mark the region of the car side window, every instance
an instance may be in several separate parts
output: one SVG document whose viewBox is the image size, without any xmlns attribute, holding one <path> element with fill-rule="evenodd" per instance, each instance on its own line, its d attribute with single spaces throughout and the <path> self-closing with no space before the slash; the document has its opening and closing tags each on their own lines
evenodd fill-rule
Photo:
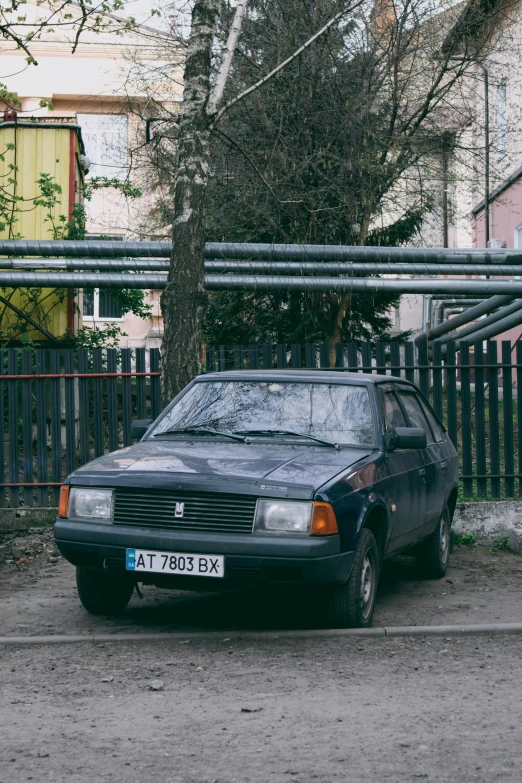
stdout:
<svg viewBox="0 0 522 783">
<path fill-rule="evenodd" d="M 421 399 L 421 405 L 430 425 L 435 437 L 435 441 L 439 442 L 443 440 L 445 436 L 444 430 L 436 419 L 430 408 Z"/>
<path fill-rule="evenodd" d="M 427 436 L 427 443 L 431 444 L 435 442 L 432 432 L 427 419 L 421 406 L 420 400 L 415 392 L 407 390 L 401 390 L 397 393 L 403 406 L 406 416 L 408 422 L 407 426 L 424 429 Z"/>
<path fill-rule="evenodd" d="M 382 389 L 382 394 L 384 403 L 385 423 L 385 428 L 387 432 L 397 427 L 405 427 L 407 424 L 402 410 L 398 402 L 396 395 L 392 389 Z"/>
</svg>

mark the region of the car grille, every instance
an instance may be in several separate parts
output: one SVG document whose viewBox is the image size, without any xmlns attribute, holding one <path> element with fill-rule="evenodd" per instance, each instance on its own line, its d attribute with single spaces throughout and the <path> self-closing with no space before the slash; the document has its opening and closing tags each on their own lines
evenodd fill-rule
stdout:
<svg viewBox="0 0 522 783">
<path fill-rule="evenodd" d="M 116 489 L 114 505 L 114 523 L 177 530 L 190 530 L 212 532 L 251 533 L 257 497 L 231 494 L 213 493 L 200 493 L 196 495 L 186 491 Z M 176 505 L 180 503 L 184 503 L 183 518 L 175 517 Z"/>
</svg>

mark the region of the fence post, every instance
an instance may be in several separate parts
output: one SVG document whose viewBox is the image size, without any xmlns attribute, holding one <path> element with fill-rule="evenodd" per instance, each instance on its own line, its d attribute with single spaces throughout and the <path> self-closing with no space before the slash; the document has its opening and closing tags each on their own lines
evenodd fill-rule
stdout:
<svg viewBox="0 0 522 783">
<path fill-rule="evenodd" d="M 489 420 L 490 444 L 491 493 L 493 497 L 500 498 L 500 455 L 499 432 L 498 399 L 498 368 L 497 343 L 493 341 L 489 341 L 487 351 L 488 363 L 489 399 Z"/>
<path fill-rule="evenodd" d="M 400 344 L 397 342 L 392 342 L 390 345 L 390 355 L 391 371 L 391 375 L 395 377 L 401 377 L 401 370 L 400 366 L 401 362 L 400 351 Z"/>
<path fill-rule="evenodd" d="M 432 345 L 432 362 L 433 384 L 433 407 L 438 417 L 442 420 L 443 416 L 443 393 L 442 370 L 442 362 L 441 347 L 440 343 L 434 342 Z"/>
<path fill-rule="evenodd" d="M 519 481 L 518 485 L 519 489 L 519 494 L 522 494 L 522 341 L 516 341 L 516 360 L 517 368 L 516 372 L 517 384 L 517 419 L 518 451 L 518 466 Z"/>
<path fill-rule="evenodd" d="M 472 438 L 471 400 L 470 379 L 470 371 L 469 367 L 470 361 L 469 343 L 461 339 L 460 345 L 461 381 L 461 430 L 462 452 L 462 462 L 463 472 L 465 476 L 470 476 L 473 471 Z M 463 478 L 463 493 L 466 498 L 473 494 L 473 480 L 469 478 Z"/>
<path fill-rule="evenodd" d="M 107 421 L 108 427 L 108 438 L 109 452 L 115 451 L 118 447 L 119 442 L 118 429 L 117 392 L 117 377 L 107 378 L 107 407 L 108 417 Z M 117 351 L 113 348 L 109 348 L 106 353 L 107 359 L 107 373 L 117 373 Z"/>
<path fill-rule="evenodd" d="M 485 409 L 484 371 L 483 342 L 474 344 L 475 393 L 475 415 L 476 431 L 475 435 L 476 449 L 477 474 L 483 478 L 477 478 L 477 493 L 479 497 L 485 497 L 487 493 L 487 479 L 484 477 L 487 472 L 486 437 Z"/>
<path fill-rule="evenodd" d="M 354 342 L 349 342 L 347 345 L 347 357 L 349 371 L 358 372 L 358 345 Z"/>
<path fill-rule="evenodd" d="M 428 343 L 426 334 L 423 337 L 418 344 L 417 350 L 419 370 L 419 387 L 424 396 L 429 399 L 430 388 Z"/>
<path fill-rule="evenodd" d="M 8 433 L 9 437 L 8 458 L 9 463 L 8 467 L 9 483 L 15 483 L 19 482 L 19 458 L 18 451 L 19 445 L 18 422 L 18 399 L 17 380 L 7 380 L 8 390 Z M 18 352 L 15 348 L 7 350 L 8 360 L 8 375 L 18 375 L 18 370 L 17 364 L 18 358 Z M 19 487 L 9 487 L 10 506 L 19 506 Z"/>
<path fill-rule="evenodd" d="M 503 403 L 504 421 L 504 471 L 506 475 L 505 482 L 505 493 L 507 497 L 514 497 L 514 459 L 513 410 L 512 387 L 512 376 L 511 341 L 502 341 L 501 345 L 502 367 Z"/>
<path fill-rule="evenodd" d="M 122 414 L 123 442 L 124 446 L 128 446 L 132 444 L 131 432 L 132 410 L 132 394 L 131 377 L 122 378 Z M 121 362 L 122 372 L 127 373 L 131 372 L 131 353 L 130 349 L 121 349 Z"/>
<path fill-rule="evenodd" d="M 75 470 L 76 466 L 76 432 L 75 409 L 75 378 L 66 378 L 64 383 L 65 405 L 65 434 L 66 456 L 66 473 L 69 474 Z M 72 350 L 64 350 L 64 373 L 69 374 L 74 374 L 74 354 Z"/>
<path fill-rule="evenodd" d="M 136 410 L 138 419 L 143 419 L 147 418 L 146 381 L 145 376 L 137 376 L 135 380 L 136 398 Z M 136 362 L 136 373 L 143 373 L 146 371 L 145 352 L 145 348 L 135 348 Z"/>
<path fill-rule="evenodd" d="M 4 399 L 4 381 L 1 379 L 4 374 L 5 351 L 0 350 L 0 421 L 1 425 L 0 438 L 0 482 L 3 486 L 5 482 L 5 422 Z M 2 486 L 0 489 L 0 508 L 5 506 L 6 498 L 5 488 Z"/>
<path fill-rule="evenodd" d="M 154 421 L 159 416 L 161 407 L 160 395 L 161 383 L 159 376 L 151 376 L 150 380 L 151 398 L 151 417 Z M 151 348 L 149 356 L 149 366 L 151 372 L 159 372 L 160 368 L 160 350 L 157 348 Z"/>
<path fill-rule="evenodd" d="M 33 483 L 32 410 L 32 380 L 28 379 L 22 379 L 22 432 L 23 466 L 23 483 Z M 28 349 L 23 349 L 21 353 L 22 362 L 21 363 L 22 375 L 28 375 L 32 374 L 32 363 L 33 353 Z M 23 501 L 25 506 L 32 506 L 34 502 L 34 489 L 28 486 L 23 488 Z"/>
<path fill-rule="evenodd" d="M 447 400 L 448 411 L 447 416 L 447 423 L 448 433 L 455 447 L 458 448 L 457 443 L 457 400 L 456 377 L 456 350 L 454 341 L 447 344 L 446 359 L 446 378 Z"/>
<path fill-rule="evenodd" d="M 83 377 L 79 379 L 79 426 L 80 448 L 80 465 L 86 464 L 90 459 L 90 427 L 91 423 L 90 412 L 89 377 Z M 80 349 L 78 353 L 78 372 L 85 375 L 89 373 L 89 358 L 87 349 Z"/>
<path fill-rule="evenodd" d="M 415 371 L 414 367 L 415 363 L 415 347 L 413 342 L 407 342 L 405 345 L 405 376 L 407 381 L 414 382 L 415 380 Z"/>
<path fill-rule="evenodd" d="M 328 343 L 322 342 L 319 346 L 319 359 L 321 368 L 330 368 L 330 362 L 329 347 Z"/>
<path fill-rule="evenodd" d="M 50 410 L 51 432 L 51 465 L 52 469 L 51 473 L 53 482 L 62 482 L 62 477 L 61 415 L 60 392 L 61 383 L 59 378 L 52 378 L 50 381 Z M 50 362 L 49 366 L 51 374 L 60 374 L 61 362 L 60 350 L 55 349 L 50 350 Z M 53 504 L 58 505 L 59 495 L 59 489 L 53 486 L 52 491 Z"/>
<path fill-rule="evenodd" d="M 375 344 L 376 364 L 376 370 L 378 374 L 383 374 L 383 375 L 387 373 L 386 362 L 386 346 L 383 342 L 379 342 Z"/>
</svg>

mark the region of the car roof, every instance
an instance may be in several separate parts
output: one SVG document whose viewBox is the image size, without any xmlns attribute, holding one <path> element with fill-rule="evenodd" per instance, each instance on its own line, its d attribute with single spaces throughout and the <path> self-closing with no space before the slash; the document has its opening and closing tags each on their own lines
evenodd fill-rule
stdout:
<svg viewBox="0 0 522 783">
<path fill-rule="evenodd" d="M 387 382 L 394 382 L 414 386 L 411 382 L 394 376 L 369 373 L 310 368 L 311 369 L 281 369 L 259 370 L 231 370 L 208 373 L 197 377 L 195 381 L 216 380 L 289 380 L 326 382 L 355 385 L 369 385 Z"/>
</svg>

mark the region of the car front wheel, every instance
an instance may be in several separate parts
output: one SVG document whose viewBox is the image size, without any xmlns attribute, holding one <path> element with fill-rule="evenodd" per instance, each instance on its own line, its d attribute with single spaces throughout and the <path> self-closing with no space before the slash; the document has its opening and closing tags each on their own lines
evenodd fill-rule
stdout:
<svg viewBox="0 0 522 783">
<path fill-rule="evenodd" d="M 370 626 L 375 603 L 379 571 L 379 554 L 377 544 L 373 533 L 368 529 L 364 528 L 361 532 L 356 549 L 352 570 L 347 581 L 341 585 L 336 586 L 328 595 L 327 602 L 327 610 L 328 622 L 331 627 L 362 628 Z"/>
<path fill-rule="evenodd" d="M 119 614 L 124 610 L 131 598 L 134 588 L 134 582 L 125 575 L 83 567 L 76 567 L 76 581 L 79 598 L 84 608 L 92 614 Z"/>
<path fill-rule="evenodd" d="M 416 565 L 424 577 L 436 579 L 441 578 L 445 575 L 449 561 L 450 547 L 451 525 L 450 514 L 447 505 L 443 511 L 439 521 L 435 530 L 428 539 L 420 544 L 416 552 Z"/>
</svg>

